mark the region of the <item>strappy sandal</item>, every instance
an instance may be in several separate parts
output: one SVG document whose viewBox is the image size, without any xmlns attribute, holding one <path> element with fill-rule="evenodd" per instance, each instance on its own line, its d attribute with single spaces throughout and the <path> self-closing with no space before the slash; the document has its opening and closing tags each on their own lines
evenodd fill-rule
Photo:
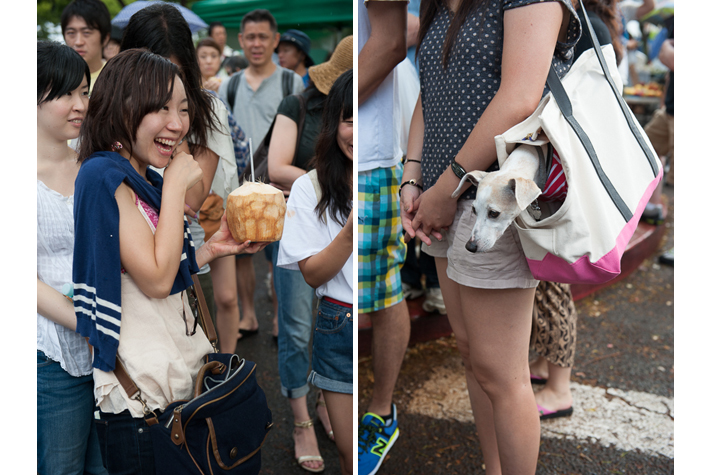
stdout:
<svg viewBox="0 0 710 475">
<path fill-rule="evenodd" d="M 314 473 L 319 473 L 324 471 L 325 466 L 323 458 L 319 455 L 304 455 L 306 456 L 297 457 L 297 462 L 301 468 L 307 471 Z M 308 428 L 313 427 L 313 419 L 302 422 L 294 422 L 294 426 L 300 428 Z M 317 468 L 311 468 L 303 464 L 306 462 L 318 462 L 318 461 L 322 462 L 321 466 Z"/>
<path fill-rule="evenodd" d="M 323 396 L 322 391 L 319 391 L 316 401 L 316 415 L 318 415 L 317 411 L 318 407 L 319 406 L 323 407 L 327 409 L 326 403 L 324 399 L 325 398 L 321 399 L 321 396 Z M 332 429 L 332 423 L 331 425 L 331 429 L 327 434 L 328 438 L 332 441 L 335 441 L 334 433 Z M 319 419 L 325 431 L 325 426 L 323 423 L 323 419 L 318 416 Z"/>
</svg>

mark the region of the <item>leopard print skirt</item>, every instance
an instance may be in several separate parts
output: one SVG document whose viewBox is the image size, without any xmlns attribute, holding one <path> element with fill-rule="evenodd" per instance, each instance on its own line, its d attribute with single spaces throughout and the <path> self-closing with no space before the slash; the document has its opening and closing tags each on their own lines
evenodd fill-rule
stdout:
<svg viewBox="0 0 710 475">
<path fill-rule="evenodd" d="M 570 285 L 550 282 L 541 281 L 535 290 L 535 304 L 533 310 L 533 325 L 531 337 L 531 346 L 534 352 L 543 357 L 550 363 L 565 368 L 573 366 L 576 344 L 576 335 L 577 313 L 572 297 Z"/>
</svg>

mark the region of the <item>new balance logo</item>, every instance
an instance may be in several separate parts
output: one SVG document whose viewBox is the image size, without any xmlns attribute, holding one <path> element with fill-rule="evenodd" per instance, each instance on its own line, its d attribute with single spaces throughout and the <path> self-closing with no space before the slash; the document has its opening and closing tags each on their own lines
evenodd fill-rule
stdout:
<svg viewBox="0 0 710 475">
<path fill-rule="evenodd" d="M 371 448 L 370 452 L 381 457 L 382 457 L 383 453 L 388 441 L 384 438 L 378 438 L 377 443 Z"/>
</svg>

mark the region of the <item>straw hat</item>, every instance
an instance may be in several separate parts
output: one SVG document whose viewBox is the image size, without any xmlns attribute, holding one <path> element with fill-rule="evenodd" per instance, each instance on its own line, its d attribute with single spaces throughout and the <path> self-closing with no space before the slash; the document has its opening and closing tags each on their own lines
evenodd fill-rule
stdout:
<svg viewBox="0 0 710 475">
<path fill-rule="evenodd" d="M 308 73 L 311 80 L 319 91 L 327 95 L 336 79 L 343 73 L 353 67 L 353 36 L 351 35 L 342 39 L 336 47 L 329 61 L 323 63 L 312 67 L 308 69 Z"/>
</svg>

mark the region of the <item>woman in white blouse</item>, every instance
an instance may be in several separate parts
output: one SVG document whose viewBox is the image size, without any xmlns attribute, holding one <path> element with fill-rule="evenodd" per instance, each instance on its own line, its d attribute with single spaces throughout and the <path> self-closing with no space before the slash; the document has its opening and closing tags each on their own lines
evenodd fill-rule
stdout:
<svg viewBox="0 0 710 475">
<path fill-rule="evenodd" d="M 353 322 L 353 197 L 352 193 L 353 159 L 353 75 L 351 69 L 342 74 L 331 87 L 324 106 L 322 128 L 316 146 L 313 162 L 314 170 L 298 178 L 292 186 L 278 257 L 278 266 L 300 270 L 308 284 L 314 288 L 319 302 L 313 338 L 312 369 L 308 381 L 322 391 L 327 405 L 339 454 L 342 474 L 352 474 L 352 424 Z M 308 461 L 323 461 L 320 456 L 298 456 L 298 463 L 308 471 L 323 471 L 324 466 L 314 469 L 302 465 Z M 313 424 L 311 420 L 296 423 L 296 427 L 308 427 Z"/>
<path fill-rule="evenodd" d="M 42 41 L 37 43 L 37 452 L 38 474 L 105 474 L 93 419 L 94 408 L 91 352 L 86 340 L 75 332 L 76 318 L 71 300 L 74 235 L 73 202 L 74 184 L 79 168 L 76 152 L 68 146 L 68 140 L 77 138 L 88 104 L 90 72 L 83 58 L 69 47 L 53 42 Z"/>
</svg>

